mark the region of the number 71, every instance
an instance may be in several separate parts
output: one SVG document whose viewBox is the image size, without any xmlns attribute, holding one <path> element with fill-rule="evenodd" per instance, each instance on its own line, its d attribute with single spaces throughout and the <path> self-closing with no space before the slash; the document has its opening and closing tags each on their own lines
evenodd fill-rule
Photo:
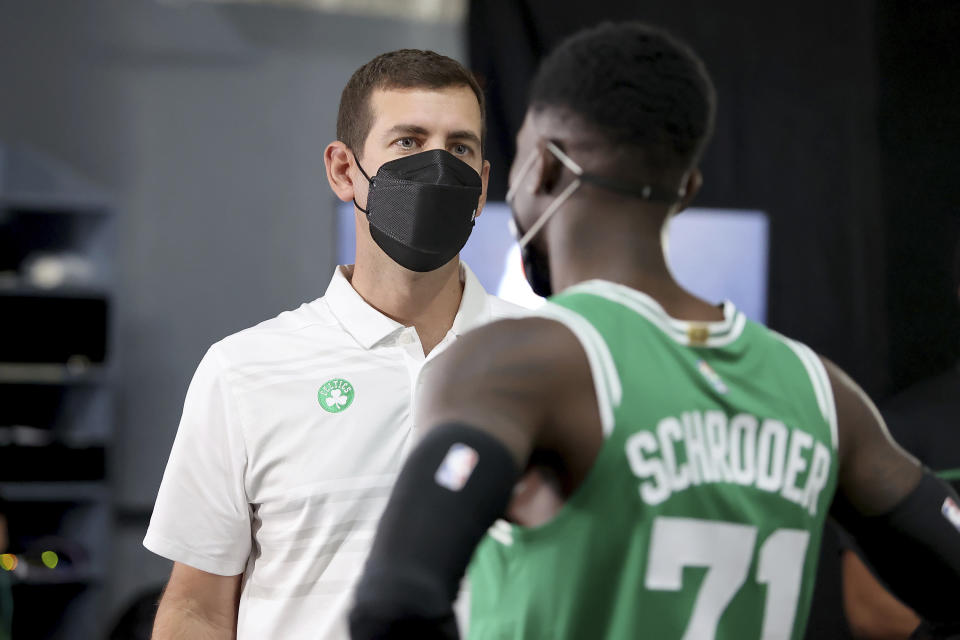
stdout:
<svg viewBox="0 0 960 640">
<path fill-rule="evenodd" d="M 689 518 L 659 517 L 654 520 L 645 585 L 648 590 L 680 591 L 684 566 L 706 567 L 707 571 L 693 607 L 693 612 L 683 636 L 683 640 L 712 640 L 723 612 L 746 580 L 756 542 L 757 528 L 749 525 Z M 762 640 L 782 640 L 790 637 L 795 617 L 809 535 L 809 531 L 796 529 L 777 529 L 760 546 L 755 580 L 768 586 L 761 635 Z"/>
</svg>

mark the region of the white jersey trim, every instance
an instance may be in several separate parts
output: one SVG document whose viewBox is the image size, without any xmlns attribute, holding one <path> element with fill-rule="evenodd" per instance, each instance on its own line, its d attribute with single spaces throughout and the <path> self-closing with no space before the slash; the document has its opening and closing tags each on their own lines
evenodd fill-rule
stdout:
<svg viewBox="0 0 960 640">
<path fill-rule="evenodd" d="M 673 318 L 652 298 L 641 292 L 616 283 L 600 280 L 591 280 L 567 288 L 563 293 L 583 293 L 598 296 L 626 307 L 642 316 L 653 324 L 674 341 L 687 346 L 718 348 L 729 345 L 740 337 L 748 319 L 729 302 L 723 302 L 724 321 L 703 323 L 680 320 Z M 703 330 L 707 331 L 707 340 L 694 342 L 690 337 L 692 332 Z"/>
<path fill-rule="evenodd" d="M 534 314 L 561 323 L 575 335 L 581 344 L 587 356 L 596 392 L 604 436 L 609 437 L 613 430 L 615 423 L 614 410 L 620 406 L 622 399 L 622 387 L 620 378 L 608 346 L 598 331 L 587 319 L 575 312 L 553 303 L 548 302 L 537 310 Z"/>
<path fill-rule="evenodd" d="M 812 349 L 805 345 L 772 331 L 772 333 L 787 345 L 795 354 L 803 365 L 810 379 L 820 411 L 830 427 L 831 439 L 834 450 L 838 449 L 838 429 L 835 402 L 829 377 L 821 360 Z"/>
</svg>

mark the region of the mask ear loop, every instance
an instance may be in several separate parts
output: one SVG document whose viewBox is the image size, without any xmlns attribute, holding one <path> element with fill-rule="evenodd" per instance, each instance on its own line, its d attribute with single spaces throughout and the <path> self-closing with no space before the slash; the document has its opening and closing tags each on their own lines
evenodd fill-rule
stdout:
<svg viewBox="0 0 960 640">
<path fill-rule="evenodd" d="M 521 166 L 516 181 L 509 189 L 505 197 L 505 201 L 509 204 L 511 204 L 515 196 L 517 191 L 525 178 L 537 155 L 536 149 L 533 149 Z"/>
<path fill-rule="evenodd" d="M 685 172 L 681 179 L 681 184 L 678 190 L 678 197 L 676 201 L 670 205 L 661 228 L 661 245 L 665 263 L 668 271 L 675 281 L 677 278 L 670 263 L 670 254 L 669 231 L 672 220 L 679 214 L 679 210 L 686 192 L 686 185 L 689 178 L 689 172 Z"/>
<path fill-rule="evenodd" d="M 583 172 L 582 168 L 574 162 L 551 141 L 547 141 L 546 148 L 578 177 L 563 190 L 518 242 L 521 249 L 529 243 L 563 204 L 581 184 L 580 176 Z M 526 171 L 536 155 L 534 151 L 522 169 Z"/>
<path fill-rule="evenodd" d="M 553 142 L 548 140 L 546 144 L 546 148 L 551 151 L 554 155 L 559 160 L 572 172 L 579 177 L 584 173 L 582 168 L 574 161 Z"/>
<path fill-rule="evenodd" d="M 351 152 L 354 156 L 355 162 L 361 173 L 368 182 L 372 184 L 372 180 L 369 176 L 365 171 L 360 163 L 358 158 L 355 152 L 351 148 Z M 357 209 L 369 216 L 369 210 L 363 208 L 359 205 L 354 196 L 353 202 Z M 368 192 L 368 206 L 369 204 L 369 190 Z"/>
<path fill-rule="evenodd" d="M 568 185 L 554 201 L 549 206 L 546 210 L 519 241 L 518 243 L 521 248 L 525 247 L 553 215 L 558 211 L 560 207 L 581 184 L 580 180 L 576 179 Z"/>
<path fill-rule="evenodd" d="M 648 184 L 638 188 L 628 187 L 609 180 L 603 177 L 585 173 L 582 168 L 554 143 L 548 140 L 547 148 L 572 172 L 579 177 L 581 181 L 594 184 L 604 189 L 649 201 L 660 202 L 671 202 L 671 215 L 679 205 L 686 193 L 686 181 L 689 174 L 685 173 L 676 192 L 671 192 Z"/>
</svg>

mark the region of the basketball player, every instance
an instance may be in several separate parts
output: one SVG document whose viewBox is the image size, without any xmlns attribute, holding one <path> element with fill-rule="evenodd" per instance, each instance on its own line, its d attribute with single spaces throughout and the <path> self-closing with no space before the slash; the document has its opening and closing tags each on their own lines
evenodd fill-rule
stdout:
<svg viewBox="0 0 960 640">
<path fill-rule="evenodd" d="M 535 79 L 510 178 L 510 194 L 528 278 L 537 293 L 553 296 L 537 317 L 497 322 L 470 333 L 449 349 L 425 386 L 420 416 L 431 427 L 402 470 L 379 528 L 351 614 L 352 638 L 456 638 L 450 604 L 472 555 L 470 639 L 692 639 L 802 638 L 809 607 L 823 522 L 829 512 L 856 534 L 885 579 L 936 629 L 960 622 L 960 512 L 957 495 L 893 443 L 871 402 L 849 377 L 807 347 L 749 321 L 730 302 L 717 307 L 693 296 L 675 283 L 666 264 L 660 234 L 668 218 L 691 202 L 702 182 L 697 164 L 713 128 L 715 93 L 702 62 L 688 47 L 655 28 L 632 23 L 596 27 L 568 39 L 545 60 Z M 513 522 L 502 521 L 519 475 L 532 463 L 544 470 L 563 505 L 545 524 L 526 517 L 524 503 L 512 506 Z"/>
</svg>

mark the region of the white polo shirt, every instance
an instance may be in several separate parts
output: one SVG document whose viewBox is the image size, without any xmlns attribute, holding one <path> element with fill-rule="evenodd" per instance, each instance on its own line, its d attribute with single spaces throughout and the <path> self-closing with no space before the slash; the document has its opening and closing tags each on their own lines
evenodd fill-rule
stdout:
<svg viewBox="0 0 960 640">
<path fill-rule="evenodd" d="M 143 545 L 162 556 L 220 576 L 244 573 L 239 612 L 238 639 L 347 639 L 346 615 L 378 521 L 403 460 L 412 443 L 414 423 L 412 403 L 422 371 L 460 334 L 485 322 L 523 314 L 523 309 L 487 294 L 468 267 L 462 265 L 463 297 L 450 332 L 425 359 L 416 329 L 399 324 L 365 303 L 338 268 L 323 297 L 213 344 L 200 363 L 186 396 L 183 414 Z"/>
</svg>

